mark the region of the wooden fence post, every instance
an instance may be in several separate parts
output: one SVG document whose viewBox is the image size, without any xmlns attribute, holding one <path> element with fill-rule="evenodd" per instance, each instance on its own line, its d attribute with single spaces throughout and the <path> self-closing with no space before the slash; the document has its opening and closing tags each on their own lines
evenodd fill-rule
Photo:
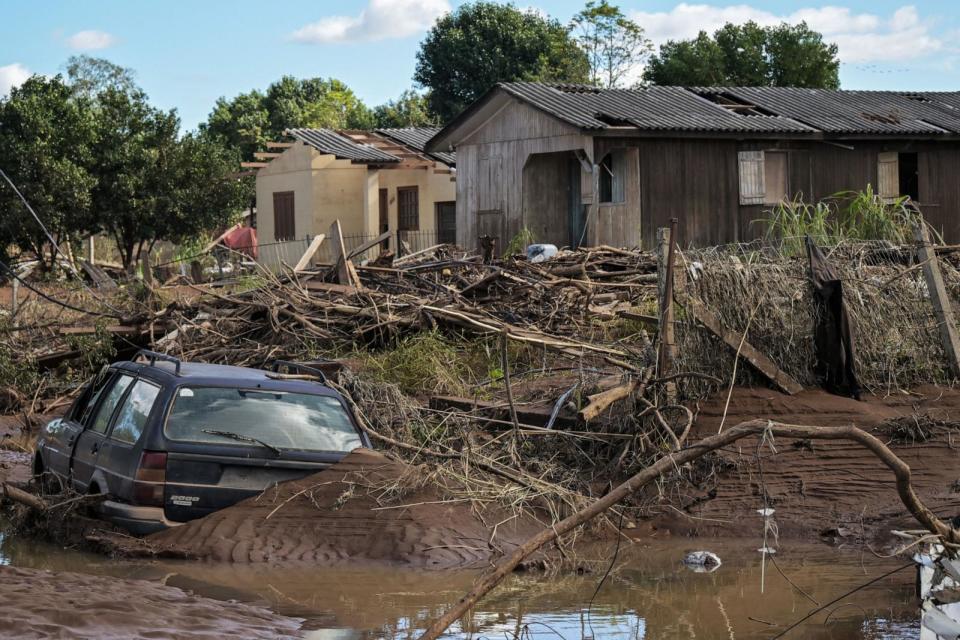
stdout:
<svg viewBox="0 0 960 640">
<path fill-rule="evenodd" d="M 668 376 L 672 373 L 674 360 L 676 356 L 673 294 L 674 286 L 674 251 L 677 219 L 672 217 L 670 227 L 657 229 L 658 247 L 658 275 L 660 348 L 658 354 L 658 377 Z M 666 388 L 668 397 L 672 401 L 676 391 L 670 382 Z"/>
<path fill-rule="evenodd" d="M 950 300 L 944 284 L 935 249 L 930 241 L 929 232 L 925 222 L 921 222 L 914 227 L 914 233 L 917 244 L 917 258 L 922 265 L 927 287 L 937 322 L 943 348 L 947 357 L 950 370 L 954 378 L 960 378 L 960 345 L 955 318 Z"/>
<path fill-rule="evenodd" d="M 18 299 L 19 295 L 20 282 L 18 277 L 14 274 L 12 281 L 12 312 L 11 317 L 15 317 L 18 313 L 19 301 Z"/>
</svg>

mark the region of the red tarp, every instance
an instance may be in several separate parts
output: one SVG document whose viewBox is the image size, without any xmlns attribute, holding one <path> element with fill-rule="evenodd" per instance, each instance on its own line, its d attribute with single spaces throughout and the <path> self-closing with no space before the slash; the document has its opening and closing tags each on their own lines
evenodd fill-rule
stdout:
<svg viewBox="0 0 960 640">
<path fill-rule="evenodd" d="M 230 232 L 223 237 L 221 242 L 224 246 L 247 255 L 257 260 L 258 254 L 256 230 L 250 227 L 240 227 Z"/>
</svg>

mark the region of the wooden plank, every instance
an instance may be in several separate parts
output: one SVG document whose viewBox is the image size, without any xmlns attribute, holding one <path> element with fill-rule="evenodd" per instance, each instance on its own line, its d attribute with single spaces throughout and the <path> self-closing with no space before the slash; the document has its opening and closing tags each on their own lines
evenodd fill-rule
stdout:
<svg viewBox="0 0 960 640">
<path fill-rule="evenodd" d="M 926 223 L 922 222 L 914 227 L 914 233 L 917 244 L 917 258 L 923 265 L 923 270 L 932 305 L 937 322 L 943 348 L 948 360 L 948 365 L 954 378 L 960 378 L 960 336 L 958 336 L 956 321 L 951 302 L 947 293 L 934 248 L 931 243 Z"/>
<path fill-rule="evenodd" d="M 270 163 L 262 162 L 241 162 L 240 165 L 243 168 L 262 168 L 266 167 Z"/>
<path fill-rule="evenodd" d="M 92 335 L 97 333 L 98 328 L 91 325 L 88 326 L 60 327 L 60 335 Z M 104 330 L 115 335 L 137 335 L 143 332 L 143 328 L 123 325 L 111 325 L 104 327 Z"/>
<path fill-rule="evenodd" d="M 345 294 L 351 294 L 356 293 L 356 288 L 351 286 L 325 282 L 316 280 L 311 280 L 303 284 L 308 291 L 318 291 Z"/>
<path fill-rule="evenodd" d="M 790 376 L 779 368 L 775 363 L 745 340 L 742 335 L 725 328 L 718 317 L 700 302 L 692 298 L 684 296 L 678 296 L 677 302 L 683 305 L 692 316 L 736 352 L 738 349 L 740 355 L 744 360 L 765 377 L 777 388 L 791 396 L 802 391 L 803 387 Z"/>
<path fill-rule="evenodd" d="M 295 143 L 291 142 L 267 142 L 265 146 L 269 149 L 284 149 L 293 147 Z"/>
<path fill-rule="evenodd" d="M 283 154 L 275 152 L 254 152 L 253 156 L 259 160 L 267 160 L 279 157 Z"/>
<path fill-rule="evenodd" d="M 107 289 L 116 289 L 118 284 L 100 267 L 85 260 L 78 260 L 79 264 L 81 268 L 91 279 L 98 288 Z"/>
<path fill-rule="evenodd" d="M 485 401 L 476 399 L 452 396 L 431 396 L 429 403 L 430 409 L 441 410 L 454 410 L 466 412 L 479 413 L 492 418 L 504 421 L 510 421 L 509 406 L 503 403 Z M 548 422 L 552 414 L 552 407 L 529 407 L 520 405 L 516 407 L 518 421 L 522 422 L 521 426 L 528 425 L 536 427 L 544 427 Z M 558 416 L 554 422 L 554 427 L 573 428 L 579 426 L 578 419 L 566 416 Z"/>
<path fill-rule="evenodd" d="M 228 235 L 237 229 L 242 227 L 242 223 L 237 223 L 230 227 L 205 246 L 202 253 L 208 253 L 215 247 Z"/>
<path fill-rule="evenodd" d="M 341 284 L 355 287 L 359 289 L 362 288 L 360 281 L 355 269 L 351 269 L 352 265 L 347 258 L 347 253 L 344 244 L 340 221 L 336 219 L 331 226 L 328 234 L 333 244 L 333 257 L 337 275 L 338 281 Z"/>
<path fill-rule="evenodd" d="M 350 251 L 347 257 L 349 259 L 361 254 L 381 243 L 389 239 L 392 233 L 389 231 L 385 231 L 377 237 L 364 243 Z"/>
<path fill-rule="evenodd" d="M 306 269 L 310 264 L 313 257 L 326 237 L 324 234 L 320 234 L 314 237 L 307 249 L 295 265 L 294 272 L 300 272 Z"/>
</svg>

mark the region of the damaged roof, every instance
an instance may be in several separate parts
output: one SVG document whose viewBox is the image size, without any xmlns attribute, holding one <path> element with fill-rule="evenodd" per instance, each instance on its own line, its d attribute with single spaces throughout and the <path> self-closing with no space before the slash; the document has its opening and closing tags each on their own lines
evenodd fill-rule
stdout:
<svg viewBox="0 0 960 640">
<path fill-rule="evenodd" d="M 426 147 L 427 143 L 442 129 L 438 127 L 407 127 L 405 128 L 387 128 L 375 129 L 376 133 L 391 139 L 415 150 L 426 154 L 450 166 L 454 166 L 456 162 L 456 156 L 454 152 L 427 152 Z"/>
<path fill-rule="evenodd" d="M 601 89 L 594 86 L 516 82 L 498 84 L 451 122 L 424 146 L 431 154 L 455 144 L 452 133 L 474 115 L 487 110 L 490 102 L 508 97 L 527 104 L 589 134 L 617 130 L 628 131 L 748 135 L 806 137 L 872 136 L 905 136 L 944 137 L 960 135 L 960 92 L 851 91 L 777 87 L 686 87 L 656 86 L 634 89 Z"/>
<path fill-rule="evenodd" d="M 327 129 L 315 129 L 297 128 L 287 130 L 286 133 L 298 140 L 313 147 L 322 153 L 333 155 L 339 159 L 344 159 L 360 163 L 394 163 L 401 162 L 400 158 L 377 148 L 371 145 L 361 144 L 349 139 L 333 130 Z"/>
</svg>

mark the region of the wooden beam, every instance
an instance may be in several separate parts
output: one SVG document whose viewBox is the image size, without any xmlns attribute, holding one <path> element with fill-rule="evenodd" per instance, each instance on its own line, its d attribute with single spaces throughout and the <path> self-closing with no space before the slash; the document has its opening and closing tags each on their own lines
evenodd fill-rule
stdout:
<svg viewBox="0 0 960 640">
<path fill-rule="evenodd" d="M 208 253 L 215 247 L 228 235 L 237 229 L 242 227 L 242 223 L 237 223 L 230 227 L 205 246 L 202 253 Z"/>
<path fill-rule="evenodd" d="M 294 272 L 300 272 L 304 270 L 309 266 L 311 261 L 325 238 L 325 234 L 319 234 L 313 238 L 307 249 L 295 265 Z"/>
<path fill-rule="evenodd" d="M 347 257 L 349 259 L 361 254 L 379 244 L 389 239 L 392 234 L 392 231 L 385 231 L 377 237 L 364 243 L 350 251 Z"/>
<path fill-rule="evenodd" d="M 450 169 L 437 169 L 435 168 L 433 172 L 435 174 L 453 175 L 454 174 L 454 170 Z"/>
<path fill-rule="evenodd" d="M 279 157 L 283 154 L 282 153 L 272 152 L 255 152 L 254 157 L 260 160 L 267 160 Z"/>
<path fill-rule="evenodd" d="M 265 162 L 241 162 L 240 165 L 243 168 L 263 168 L 269 165 Z"/>
<path fill-rule="evenodd" d="M 296 144 L 292 142 L 267 142 L 265 146 L 269 149 L 284 149 L 293 147 Z"/>
<path fill-rule="evenodd" d="M 935 250 L 930 240 L 928 228 L 922 221 L 914 227 L 914 234 L 917 245 L 917 259 L 922 264 L 927 287 L 937 322 L 943 348 L 948 360 L 948 365 L 954 378 L 960 378 L 960 338 L 957 331 L 956 321 L 951 303 L 941 273 Z"/>
<path fill-rule="evenodd" d="M 779 368 L 775 363 L 745 340 L 742 335 L 725 328 L 718 317 L 697 300 L 685 295 L 678 295 L 677 301 L 698 321 L 736 352 L 749 364 L 771 382 L 775 387 L 792 396 L 802 391 L 803 387 L 790 376 Z"/>
<path fill-rule="evenodd" d="M 329 231 L 329 236 L 333 244 L 333 256 L 339 284 L 344 285 L 352 286 L 358 289 L 362 288 L 360 281 L 355 269 L 347 257 L 347 253 L 345 249 L 340 221 L 337 219 L 332 224 Z"/>
</svg>

